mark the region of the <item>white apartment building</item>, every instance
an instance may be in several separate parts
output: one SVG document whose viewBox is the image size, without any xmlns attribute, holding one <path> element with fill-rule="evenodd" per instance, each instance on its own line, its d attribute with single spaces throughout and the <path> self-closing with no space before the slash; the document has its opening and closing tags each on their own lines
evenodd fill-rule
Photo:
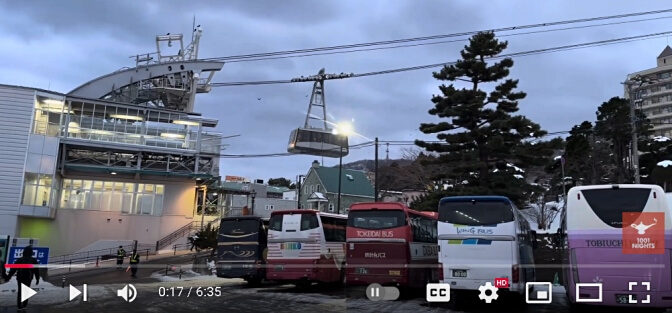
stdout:
<svg viewBox="0 0 672 313">
<path fill-rule="evenodd" d="M 206 199 L 207 186 L 219 180 L 219 157 L 223 135 L 209 131 L 217 125 L 218 120 L 205 118 L 193 112 L 196 93 L 209 93 L 212 76 L 223 67 L 223 63 L 198 60 L 196 55 L 201 31 L 197 28 L 192 42 L 184 48 L 181 35 L 156 36 L 157 53 L 136 57 L 135 67 L 123 69 L 89 81 L 67 93 L 60 93 L 27 87 L 0 85 L 0 150 L 0 233 L 15 238 L 37 238 L 40 246 L 50 246 L 52 256 L 72 253 L 100 242 L 137 240 L 141 244 L 154 244 L 175 231 L 202 220 L 196 209 L 199 199 Z M 163 55 L 160 46 L 168 41 L 182 48 L 177 55 Z"/>
<path fill-rule="evenodd" d="M 652 83 L 638 84 L 633 86 L 630 91 L 627 85 L 625 88 L 625 97 L 630 99 L 631 95 L 628 93 L 632 92 L 636 99 L 641 99 L 640 106 L 646 116 L 653 124 L 654 135 L 661 136 L 672 137 L 672 48 L 667 45 L 657 58 L 657 66 L 652 68 L 627 75 L 628 80 L 638 75 L 643 77 Z"/>
</svg>

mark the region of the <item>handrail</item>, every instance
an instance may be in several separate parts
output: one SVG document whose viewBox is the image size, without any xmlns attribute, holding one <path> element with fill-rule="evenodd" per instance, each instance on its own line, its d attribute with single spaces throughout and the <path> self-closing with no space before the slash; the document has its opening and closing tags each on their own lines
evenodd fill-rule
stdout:
<svg viewBox="0 0 672 313">
<path fill-rule="evenodd" d="M 178 239 L 184 237 L 185 234 L 190 232 L 195 229 L 198 229 L 194 226 L 199 222 L 193 222 L 193 221 L 175 231 L 156 242 L 156 249 L 157 251 L 169 245 L 174 242 Z"/>
<path fill-rule="evenodd" d="M 75 263 L 80 262 L 86 262 L 95 260 L 103 256 L 110 255 L 116 255 L 116 251 L 119 247 L 113 247 L 115 248 L 102 249 L 64 255 L 50 257 L 48 261 L 49 264 L 63 264 L 75 261 Z M 155 249 L 150 245 L 144 244 L 138 244 L 137 247 L 138 251 L 145 251 L 148 253 Z M 121 247 L 129 253 L 133 249 L 134 245 L 126 245 Z"/>
</svg>

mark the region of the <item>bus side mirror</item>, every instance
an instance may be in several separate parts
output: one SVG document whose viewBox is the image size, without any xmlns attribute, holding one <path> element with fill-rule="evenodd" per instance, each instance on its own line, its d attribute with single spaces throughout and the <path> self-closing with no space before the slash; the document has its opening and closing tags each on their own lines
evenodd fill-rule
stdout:
<svg viewBox="0 0 672 313">
<path fill-rule="evenodd" d="M 533 249 L 537 249 L 538 248 L 538 244 L 537 233 L 536 231 L 531 231 L 532 238 L 533 244 L 532 242 L 532 247 Z"/>
</svg>

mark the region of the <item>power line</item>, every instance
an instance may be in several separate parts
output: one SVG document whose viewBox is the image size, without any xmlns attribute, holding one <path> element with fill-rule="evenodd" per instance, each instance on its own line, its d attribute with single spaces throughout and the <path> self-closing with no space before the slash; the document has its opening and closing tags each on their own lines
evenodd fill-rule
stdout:
<svg viewBox="0 0 672 313">
<path fill-rule="evenodd" d="M 296 156 L 301 154 L 286 153 L 259 154 L 241 154 L 237 155 L 229 154 L 220 154 L 219 157 L 228 159 L 239 158 L 260 158 L 279 157 Z M 386 144 L 390 146 L 416 146 L 415 141 L 407 140 L 378 140 L 379 144 Z M 566 134 L 573 132 L 581 132 L 581 130 L 568 130 L 548 132 L 544 135 L 537 137 L 528 138 L 529 141 L 541 140 L 548 137 Z M 368 141 L 366 142 L 350 146 L 349 147 L 350 150 L 356 150 L 368 147 L 371 147 L 375 145 L 375 141 Z M 651 126 L 664 125 L 672 125 L 672 122 L 662 123 L 664 122 L 650 122 Z M 433 144 L 447 144 L 446 141 L 440 141 L 436 140 L 432 141 L 426 141 L 422 140 L 423 142 Z M 626 125 L 632 125 L 629 121 L 623 124 Z M 590 129 L 585 132 L 593 132 L 595 129 Z M 333 150 L 337 150 L 341 148 L 336 148 Z"/>
<path fill-rule="evenodd" d="M 249 54 L 210 58 L 202 59 L 208 61 L 226 61 L 255 58 L 294 54 L 339 50 L 403 43 L 441 39 L 455 37 L 471 36 L 483 31 L 504 32 L 525 29 L 529 29 L 554 26 L 590 22 L 624 18 L 659 14 L 666 13 L 671 13 L 672 9 L 666 9 L 625 14 L 597 17 L 533 24 L 504 27 L 500 28 L 439 35 L 382 41 L 343 45 L 293 50 L 289 50 L 263 53 Z"/>
<path fill-rule="evenodd" d="M 605 40 L 588 42 L 584 43 L 532 50 L 514 53 L 499 55 L 494 57 L 486 58 L 488 60 L 519 57 L 542 54 L 588 48 L 642 40 L 663 37 L 672 35 L 672 30 L 666 32 L 662 32 Z M 363 77 L 381 75 L 418 70 L 434 68 L 456 64 L 456 62 L 449 62 L 447 63 L 437 63 L 433 64 L 401 68 L 357 74 L 345 79 L 356 77 Z M 248 86 L 251 85 L 263 85 L 276 84 L 295 83 L 294 81 L 288 80 L 276 80 L 272 81 L 253 81 L 243 82 L 213 83 L 212 87 Z"/>
<path fill-rule="evenodd" d="M 228 63 L 251 62 L 257 61 L 272 60 L 292 58 L 297 58 L 314 56 L 331 55 L 350 53 L 372 51 L 414 47 L 463 42 L 467 38 L 461 38 L 459 39 L 409 44 L 394 45 L 385 47 L 365 48 L 341 51 L 319 52 L 315 53 L 297 54 L 274 56 L 253 58 L 233 59 L 226 62 Z M 668 19 L 672 18 L 672 16 L 667 16 L 663 17 L 649 18 L 636 20 L 587 25 L 577 26 L 544 30 L 497 35 L 497 37 L 509 37 L 553 32 L 580 29 L 608 26 L 642 22 L 655 20 Z"/>
</svg>

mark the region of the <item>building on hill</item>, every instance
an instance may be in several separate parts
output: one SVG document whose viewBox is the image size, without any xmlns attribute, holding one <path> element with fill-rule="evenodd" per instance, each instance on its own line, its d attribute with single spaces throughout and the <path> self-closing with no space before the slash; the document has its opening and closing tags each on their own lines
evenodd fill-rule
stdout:
<svg viewBox="0 0 672 313">
<path fill-rule="evenodd" d="M 296 200 L 289 200 L 283 199 L 283 193 L 290 188 L 269 186 L 255 183 L 238 181 L 240 182 L 222 182 L 220 186 L 220 190 L 224 195 L 223 205 L 224 209 L 223 216 L 232 216 L 253 215 L 263 217 L 270 217 L 272 211 L 296 209 L 297 205 Z M 243 209 L 247 206 L 247 210 Z"/>
<path fill-rule="evenodd" d="M 322 167 L 318 161 L 314 161 L 311 167 L 305 177 L 305 180 L 301 186 L 300 199 L 300 209 L 310 209 L 333 213 L 346 213 L 351 204 L 362 202 L 369 202 L 375 200 L 375 194 L 374 187 L 365 172 L 346 169 L 342 169 L 341 186 L 341 207 L 339 211 L 337 205 L 339 173 L 339 168 L 327 167 Z"/>
<path fill-rule="evenodd" d="M 419 190 L 407 190 L 397 191 L 385 190 L 381 190 L 379 194 L 382 201 L 387 202 L 397 202 L 402 203 L 408 206 L 414 201 L 427 194 L 427 191 Z"/>
<path fill-rule="evenodd" d="M 626 77 L 629 79 L 639 76 L 651 81 L 651 84 L 643 84 L 640 88 L 636 85 L 630 87 L 625 85 L 625 96 L 628 100 L 633 96 L 636 100 L 641 100 L 641 109 L 648 119 L 652 122 L 653 126 L 654 135 L 659 136 L 672 137 L 672 48 L 667 45 L 657 58 L 657 66 L 649 69 L 630 74 Z M 634 95 L 630 95 L 631 91 Z"/>
</svg>

